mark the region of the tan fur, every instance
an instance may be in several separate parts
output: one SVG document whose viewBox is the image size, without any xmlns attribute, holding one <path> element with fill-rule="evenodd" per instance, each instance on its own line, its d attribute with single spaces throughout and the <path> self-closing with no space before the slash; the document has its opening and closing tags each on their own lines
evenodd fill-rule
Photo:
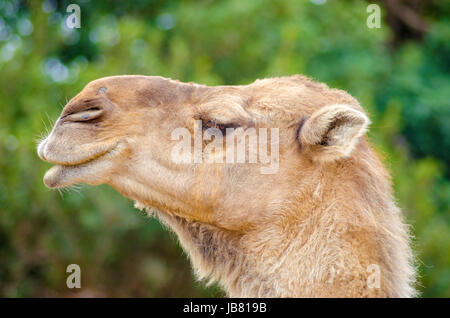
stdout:
<svg viewBox="0 0 450 318">
<path fill-rule="evenodd" d="M 160 77 L 118 76 L 100 79 L 90 83 L 66 105 L 52 132 L 38 147 L 39 157 L 56 165 L 44 177 L 45 184 L 52 188 L 69 186 L 75 183 L 109 184 L 126 196 L 136 201 L 136 207 L 156 208 L 159 219 L 176 233 L 199 278 L 218 281 L 231 297 L 410 297 L 416 295 L 413 286 L 415 273 L 409 242 L 408 229 L 392 196 L 390 177 L 364 137 L 369 120 L 356 100 L 344 91 L 332 89 L 301 76 L 264 79 L 245 86 L 222 86 L 212 87 L 175 81 Z M 180 126 L 191 130 L 195 119 L 210 120 L 246 127 L 279 127 L 279 170 L 273 174 L 260 174 L 261 164 L 229 164 L 223 163 L 175 164 L 169 156 L 176 142 L 170 138 L 172 130 Z M 372 263 L 380 267 L 380 288 L 370 288 L 368 282 Z M 93 120 L 83 120 L 84 115 L 93 116 Z"/>
</svg>

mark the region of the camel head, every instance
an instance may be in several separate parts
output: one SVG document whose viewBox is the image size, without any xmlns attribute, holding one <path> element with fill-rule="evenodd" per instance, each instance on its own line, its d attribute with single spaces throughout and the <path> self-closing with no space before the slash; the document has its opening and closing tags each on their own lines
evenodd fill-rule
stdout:
<svg viewBox="0 0 450 318">
<path fill-rule="evenodd" d="M 68 187 L 79 182 L 92 185 L 109 184 L 123 194 L 143 205 L 188 219 L 211 224 L 228 230 L 241 230 L 272 218 L 270 211 L 288 201 L 293 188 L 300 189 L 312 182 L 321 168 L 334 165 L 358 152 L 369 121 L 356 101 L 345 92 L 332 89 L 299 76 L 259 80 L 247 86 L 220 86 L 212 87 L 175 81 L 155 76 L 113 76 L 92 81 L 64 107 L 50 134 L 38 146 L 39 158 L 55 165 L 44 176 L 44 184 L 50 188 Z M 227 157 L 229 149 L 234 149 L 234 153 Z"/>
</svg>

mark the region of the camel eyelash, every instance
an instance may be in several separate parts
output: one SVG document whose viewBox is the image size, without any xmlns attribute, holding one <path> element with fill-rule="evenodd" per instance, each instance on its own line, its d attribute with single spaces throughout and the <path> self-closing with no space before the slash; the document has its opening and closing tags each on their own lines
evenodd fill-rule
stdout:
<svg viewBox="0 0 450 318">
<path fill-rule="evenodd" d="M 205 130 L 212 128 L 213 129 L 217 129 L 221 131 L 222 135 L 226 135 L 227 131 L 227 128 L 233 128 L 235 129 L 239 127 L 239 125 L 232 123 L 222 124 L 217 122 L 213 120 L 202 120 L 202 129 Z"/>
<path fill-rule="evenodd" d="M 92 107 L 90 108 L 89 108 L 83 111 L 98 111 L 103 109 L 99 107 Z"/>
</svg>

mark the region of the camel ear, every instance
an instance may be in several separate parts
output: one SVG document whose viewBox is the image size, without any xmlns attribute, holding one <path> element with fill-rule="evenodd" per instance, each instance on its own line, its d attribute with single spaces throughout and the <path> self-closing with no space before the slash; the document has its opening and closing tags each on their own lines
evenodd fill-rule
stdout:
<svg viewBox="0 0 450 318">
<path fill-rule="evenodd" d="M 366 131 L 369 124 L 369 119 L 364 113 L 346 105 L 333 105 L 324 107 L 313 113 L 311 117 L 307 119 L 299 129 L 298 138 L 301 145 L 306 146 L 311 150 L 313 159 L 324 162 L 331 161 L 344 157 L 349 156 L 360 138 Z"/>
</svg>

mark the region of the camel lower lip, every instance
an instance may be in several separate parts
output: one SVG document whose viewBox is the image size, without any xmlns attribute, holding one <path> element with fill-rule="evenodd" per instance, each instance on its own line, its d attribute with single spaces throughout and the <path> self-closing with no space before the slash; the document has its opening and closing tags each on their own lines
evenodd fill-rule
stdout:
<svg viewBox="0 0 450 318">
<path fill-rule="evenodd" d="M 52 167 L 45 173 L 43 181 L 45 185 L 49 188 L 60 188 L 67 187 L 73 184 L 81 182 L 81 180 L 94 173 L 92 168 L 98 164 L 100 164 L 105 160 L 99 160 L 109 153 L 114 147 L 112 149 L 108 150 L 86 160 L 75 163 L 66 164 L 57 164 Z"/>
<path fill-rule="evenodd" d="M 93 174 L 92 166 L 97 165 L 95 164 L 103 162 L 99 160 L 93 160 L 86 163 L 78 165 L 56 165 L 52 167 L 45 173 L 43 181 L 45 185 L 49 188 L 62 188 L 67 187 L 80 182 L 88 177 Z"/>
<path fill-rule="evenodd" d="M 56 165 L 52 167 L 45 173 L 43 181 L 45 185 L 49 188 L 57 188 L 64 187 L 64 185 L 59 182 L 57 182 L 61 179 L 65 169 L 69 166 Z"/>
</svg>

